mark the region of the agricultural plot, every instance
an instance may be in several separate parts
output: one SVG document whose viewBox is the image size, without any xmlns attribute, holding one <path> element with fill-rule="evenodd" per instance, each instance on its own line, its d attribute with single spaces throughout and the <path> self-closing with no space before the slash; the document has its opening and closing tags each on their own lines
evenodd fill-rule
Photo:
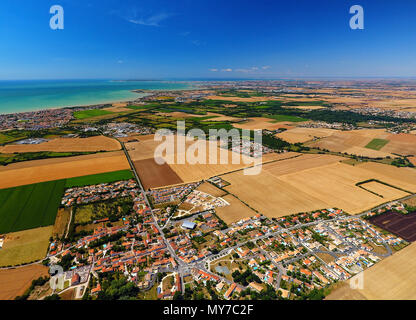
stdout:
<svg viewBox="0 0 416 320">
<path fill-rule="evenodd" d="M 16 269 L 0 270 L 0 300 L 11 300 L 18 296 L 22 295 L 30 286 L 33 280 L 37 279 L 40 277 L 48 276 L 48 268 L 42 265 L 31 265 Z"/>
<path fill-rule="evenodd" d="M 280 138 L 290 143 L 303 143 L 312 140 L 316 138 L 321 138 L 329 136 L 333 134 L 337 130 L 322 128 L 304 128 L 299 127 L 290 129 L 280 133 L 276 134 L 276 137 Z"/>
<path fill-rule="evenodd" d="M 1 153 L 16 153 L 37 152 L 47 151 L 56 152 L 86 152 L 109 151 L 121 150 L 121 146 L 117 140 L 103 136 L 93 136 L 95 137 L 83 138 L 58 138 L 43 143 L 32 145 L 24 145 L 10 144 L 0 148 Z"/>
<path fill-rule="evenodd" d="M 112 114 L 113 112 L 100 109 L 89 109 L 91 110 L 86 110 L 78 111 L 74 112 L 74 117 L 79 120 L 91 118 L 104 115 Z"/>
<path fill-rule="evenodd" d="M 242 219 L 247 217 L 251 217 L 257 214 L 257 213 L 232 195 L 226 195 L 221 197 L 231 205 L 215 208 L 217 214 L 225 223 L 230 224 L 238 221 Z"/>
<path fill-rule="evenodd" d="M 5 167 L 0 167 L 0 188 L 7 188 L 48 181 L 57 180 L 102 173 L 128 169 L 130 168 L 128 161 L 122 151 L 110 152 L 88 155 L 55 159 L 36 160 L 12 164 Z"/>
<path fill-rule="evenodd" d="M 300 117 L 288 115 L 267 115 L 266 117 L 274 120 L 274 122 L 303 122 L 309 120 L 301 117 Z"/>
<path fill-rule="evenodd" d="M 330 136 L 322 138 L 318 141 L 311 142 L 307 144 L 308 146 L 321 148 L 336 152 L 344 152 L 361 156 L 376 157 L 385 157 L 389 156 L 393 158 L 398 156 L 394 154 L 407 155 L 416 155 L 416 136 L 409 134 L 391 134 L 382 129 L 366 129 L 364 130 L 340 131 L 336 132 Z"/>
<path fill-rule="evenodd" d="M 400 133 L 402 134 L 392 134 L 386 138 L 390 141 L 390 143 L 386 145 L 383 149 L 384 152 L 395 153 L 395 154 L 406 155 L 411 155 L 416 156 L 416 135 L 408 134 Z"/>
<path fill-rule="evenodd" d="M 52 235 L 53 226 L 44 227 L 10 233 L 5 236 L 4 246 L 0 251 L 0 267 L 17 265 L 37 261 L 45 258 L 49 245 L 49 239 Z"/>
<path fill-rule="evenodd" d="M 234 153 L 237 158 L 237 163 L 233 165 L 233 153 L 228 150 L 220 149 L 216 143 L 203 140 L 198 141 L 195 145 L 195 141 L 189 141 L 184 144 L 187 151 L 191 145 L 198 146 L 206 149 L 206 155 L 200 157 L 200 163 L 190 163 L 189 158 L 189 153 L 178 152 L 176 140 L 173 144 L 172 150 L 165 150 L 161 156 L 171 164 L 160 166 L 154 160 L 156 148 L 161 145 L 164 141 L 160 142 L 150 138 L 139 142 L 131 142 L 126 144 L 129 153 L 141 177 L 155 181 L 159 179 L 158 187 L 163 186 L 185 182 L 185 183 L 203 180 L 217 175 L 252 166 L 253 162 L 252 158 Z M 272 156 L 266 157 L 268 161 L 281 157 L 285 157 L 286 155 L 273 154 Z M 169 172 L 172 170 L 179 177 L 180 181 L 171 173 L 167 176 L 163 178 L 163 172 Z M 226 164 L 221 164 L 221 154 L 223 153 Z M 151 182 L 148 186 L 155 188 L 155 182 Z M 198 156 L 198 151 L 195 151 L 193 155 Z M 210 149 L 214 150 L 211 154 Z M 197 147 L 193 150 L 199 150 Z"/>
<path fill-rule="evenodd" d="M 57 212 L 63 193 L 65 184 L 65 180 L 54 181 L 0 190 L 0 233 L 6 233 L 13 232 L 35 228 L 52 225 L 54 224 Z"/>
<path fill-rule="evenodd" d="M 181 184 L 183 181 L 177 174 L 168 164 L 159 165 L 153 158 L 149 158 L 151 159 L 147 159 L 136 161 L 134 163 L 135 168 L 145 189 L 157 188 L 169 185 Z"/>
<path fill-rule="evenodd" d="M 352 289 L 348 283 L 338 289 L 334 290 L 326 299 L 331 300 L 361 300 L 365 299 L 370 300 L 413 300 L 416 295 L 416 274 L 414 271 L 416 267 L 416 244 L 414 243 L 381 261 L 374 266 L 365 270 L 363 274 L 360 274 L 355 277 L 362 276 L 363 284 L 362 289 Z"/>
<path fill-rule="evenodd" d="M 372 217 L 369 219 L 371 223 L 396 235 L 404 239 L 409 242 L 414 242 L 416 239 L 416 212 L 409 213 L 405 215 L 401 213 L 390 211 L 377 216 Z"/>
<path fill-rule="evenodd" d="M 80 187 L 104 183 L 110 183 L 124 180 L 128 180 L 133 178 L 133 173 L 129 170 L 121 170 L 117 171 L 92 175 L 70 178 L 66 180 L 65 188 Z"/>
<path fill-rule="evenodd" d="M 251 176 L 245 176 L 241 171 L 221 176 L 220 177 L 232 184 L 224 188 L 236 196 L 247 204 L 261 213 L 269 217 L 279 217 L 301 212 L 305 212 L 327 207 L 326 203 L 314 197 L 309 195 L 286 183 L 264 170 L 259 175 Z"/>
<path fill-rule="evenodd" d="M 274 130 L 282 128 L 290 129 L 293 128 L 293 127 L 290 122 L 277 122 L 274 120 L 269 118 L 262 117 L 250 118 L 246 122 L 236 123 L 232 125 L 236 128 L 252 130 L 259 129 L 270 130 Z"/>
<path fill-rule="evenodd" d="M 381 150 L 385 145 L 389 143 L 389 141 L 384 139 L 374 139 L 370 141 L 365 147 L 370 149 L 377 150 Z"/>
<path fill-rule="evenodd" d="M 277 217 L 324 208 L 335 207 L 342 209 L 351 214 L 356 214 L 372 208 L 383 203 L 408 195 L 407 191 L 416 192 L 416 170 L 409 168 L 401 168 L 370 162 L 353 166 L 339 162 L 340 158 L 326 155 L 303 155 L 298 157 L 264 165 L 262 172 L 256 176 L 244 176 L 242 171 L 223 175 L 222 178 L 230 183 L 225 189 L 233 194 L 256 210 L 270 217 Z M 375 191 L 370 192 L 361 188 L 355 184 L 372 179 L 376 179 L 391 186 L 372 184 L 368 186 Z M 375 193 L 379 193 L 384 196 L 381 197 Z"/>
<path fill-rule="evenodd" d="M 211 195 L 215 197 L 222 197 L 227 194 L 227 193 L 208 182 L 205 182 L 201 184 L 196 190 L 204 192 Z"/>
<path fill-rule="evenodd" d="M 400 190 L 383 184 L 376 181 L 371 181 L 371 182 L 360 184 L 360 188 L 361 187 L 375 194 L 380 196 L 387 201 L 388 201 L 405 197 L 409 195 L 409 194 Z"/>
</svg>

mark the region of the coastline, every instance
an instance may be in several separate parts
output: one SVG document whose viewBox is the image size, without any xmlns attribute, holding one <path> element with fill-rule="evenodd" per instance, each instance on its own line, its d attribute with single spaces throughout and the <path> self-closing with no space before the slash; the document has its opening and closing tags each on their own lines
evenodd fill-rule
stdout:
<svg viewBox="0 0 416 320">
<path fill-rule="evenodd" d="M 47 110 L 51 110 L 71 108 L 76 108 L 78 107 L 83 108 L 96 106 L 104 104 L 111 104 L 118 103 L 133 102 L 136 100 L 152 94 L 152 92 L 163 91 L 174 91 L 191 90 L 195 89 L 195 86 L 188 82 L 186 82 L 186 88 L 169 88 L 165 89 L 161 88 L 147 89 L 139 87 L 135 89 L 126 89 L 126 96 L 128 91 L 129 96 L 124 98 L 118 96 L 110 99 L 110 97 L 101 99 L 97 98 L 98 99 L 94 101 L 90 101 L 83 103 L 79 103 L 57 104 L 49 106 L 33 107 L 15 107 L 20 110 L 13 111 L 13 107 L 2 110 L 1 105 L 0 106 L 0 116 L 36 112 Z M 118 91 L 115 91 L 115 95 L 123 95 L 122 90 Z M 184 84 L 184 82 L 169 82 L 161 81 L 161 83 L 180 83 Z M 95 95 L 92 92 L 90 96 L 86 95 L 86 100 L 89 100 L 91 95 Z M 77 91 L 73 94 L 77 95 Z M 34 99 L 39 98 L 35 96 Z"/>
</svg>

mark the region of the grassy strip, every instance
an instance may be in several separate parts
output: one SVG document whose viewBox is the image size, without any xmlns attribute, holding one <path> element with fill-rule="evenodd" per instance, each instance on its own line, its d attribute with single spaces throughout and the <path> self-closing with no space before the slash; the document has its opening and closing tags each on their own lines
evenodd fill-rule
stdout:
<svg viewBox="0 0 416 320">
<path fill-rule="evenodd" d="M 118 181 L 133 179 L 133 173 L 129 170 L 122 170 L 118 171 L 91 175 L 72 178 L 67 179 L 65 186 L 66 188 L 79 187 L 104 183 L 110 183 Z"/>
<path fill-rule="evenodd" d="M 84 119 L 100 116 L 109 114 L 113 114 L 113 112 L 105 110 L 99 109 L 89 109 L 91 110 L 86 110 L 78 111 L 74 112 L 74 117 L 79 120 Z"/>
<path fill-rule="evenodd" d="M 389 143 L 389 140 L 381 139 L 374 139 L 368 143 L 365 147 L 366 148 L 375 150 L 379 151 L 380 150 L 388 143 Z"/>
</svg>

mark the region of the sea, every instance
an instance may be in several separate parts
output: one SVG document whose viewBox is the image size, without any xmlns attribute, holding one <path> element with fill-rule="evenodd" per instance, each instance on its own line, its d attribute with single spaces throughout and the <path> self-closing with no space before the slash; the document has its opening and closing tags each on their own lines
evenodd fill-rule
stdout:
<svg viewBox="0 0 416 320">
<path fill-rule="evenodd" d="M 181 81 L 155 81 L 145 80 L 141 81 L 99 80 L 21 80 L 17 81 L 0 81 L 0 114 L 34 111 L 43 109 L 76 106 L 82 106 L 113 102 L 129 101 L 144 96 L 145 94 L 132 92 L 132 90 L 146 89 L 149 90 L 176 90 L 191 89 L 193 86 L 191 82 Z"/>
</svg>

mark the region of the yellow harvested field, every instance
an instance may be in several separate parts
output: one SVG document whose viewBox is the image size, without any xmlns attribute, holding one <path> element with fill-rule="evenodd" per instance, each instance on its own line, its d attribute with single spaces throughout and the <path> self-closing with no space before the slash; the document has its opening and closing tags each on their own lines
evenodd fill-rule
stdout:
<svg viewBox="0 0 416 320">
<path fill-rule="evenodd" d="M 126 147 L 129 153 L 132 160 L 133 161 L 143 160 L 145 159 L 154 158 L 155 151 L 156 149 L 162 142 L 156 141 L 153 140 L 153 137 L 148 139 L 141 139 L 138 136 L 139 142 L 132 142 L 126 143 Z"/>
<path fill-rule="evenodd" d="M 63 179 L 81 176 L 122 170 L 130 168 L 128 161 L 122 151 L 116 151 L 82 156 L 28 161 L 12 164 L 4 167 L 0 167 L 0 189 L 42 182 Z"/>
<path fill-rule="evenodd" d="M 334 156 L 330 155 L 310 154 L 299 154 L 297 157 L 286 161 L 279 161 L 263 165 L 263 170 L 265 170 L 269 173 L 277 177 L 291 173 L 295 173 L 300 171 L 338 162 L 345 159 L 342 157 Z"/>
<path fill-rule="evenodd" d="M 397 158 L 398 156 L 387 152 L 374 150 L 372 149 L 361 147 L 352 147 L 345 149 L 343 152 L 350 154 L 367 157 L 373 158 L 386 157 Z"/>
<path fill-rule="evenodd" d="M 253 130 L 258 129 L 271 130 L 275 130 L 281 128 L 291 129 L 293 127 L 291 122 L 281 122 L 275 123 L 273 119 L 260 117 L 255 117 L 257 118 L 249 118 L 248 117 L 247 122 L 238 123 L 233 125 L 235 128 Z"/>
<path fill-rule="evenodd" d="M 0 153 L 14 153 L 50 151 L 57 152 L 85 152 L 108 151 L 113 151 L 120 150 L 121 148 L 120 144 L 117 140 L 103 136 L 94 136 L 96 137 L 82 138 L 62 138 L 54 139 L 50 141 L 35 145 L 18 145 L 14 144 L 5 146 L 0 148 Z"/>
<path fill-rule="evenodd" d="M 327 155 L 304 155 L 294 158 L 265 164 L 259 176 L 245 176 L 241 171 L 223 175 L 222 178 L 230 183 L 225 189 L 258 211 L 270 217 L 276 217 L 323 208 L 337 207 L 353 214 L 357 214 L 391 200 L 403 197 L 408 193 L 382 185 L 370 184 L 370 188 L 374 188 L 374 192 L 382 194 L 384 198 L 356 186 L 357 183 L 372 179 L 375 179 L 410 192 L 416 192 L 416 170 L 409 168 L 398 168 L 391 166 L 372 162 L 364 163 L 354 166 L 339 162 L 343 158 Z"/>
<path fill-rule="evenodd" d="M 388 165 L 384 165 L 379 163 L 371 162 L 367 162 L 358 165 L 358 167 L 372 173 L 371 174 L 372 178 L 377 179 L 384 182 L 411 192 L 416 193 L 416 170 L 413 168 L 404 167 L 406 168 L 398 168 L 394 166 Z"/>
<path fill-rule="evenodd" d="M 413 175 L 409 173 L 406 178 L 406 170 L 402 170 L 391 166 L 375 163 L 368 163 L 375 170 L 368 170 L 365 166 L 367 163 L 354 166 L 342 163 L 337 163 L 286 175 L 279 178 L 284 181 L 300 189 L 301 191 L 320 199 L 325 202 L 331 207 L 338 207 L 352 214 L 356 214 L 374 207 L 387 201 L 354 185 L 357 183 L 371 179 L 376 179 L 394 186 L 407 190 L 416 190 L 416 169 Z M 393 174 L 389 174 L 391 169 L 397 169 L 397 177 L 402 176 L 404 180 L 395 179 Z M 380 173 L 376 173 L 376 169 L 380 169 Z M 375 167 L 372 165 L 381 165 Z"/>
<path fill-rule="evenodd" d="M 49 244 L 49 239 L 52 235 L 53 226 L 49 226 L 47 227 L 37 228 L 18 232 L 10 233 L 5 236 L 4 244 L 2 249 L 0 249 L 0 267 L 8 266 L 12 266 L 24 263 L 28 263 L 43 259 L 46 255 Z"/>
<path fill-rule="evenodd" d="M 197 141 L 187 141 L 185 144 L 185 150 L 189 150 L 191 146 L 206 148 L 206 156 L 200 158 L 205 164 L 197 163 L 193 164 L 188 160 L 189 153 L 181 152 L 177 150 L 178 145 L 175 138 L 173 145 L 173 149 L 168 152 L 164 152 L 161 156 L 168 162 L 170 167 L 180 178 L 185 183 L 204 180 L 214 176 L 249 167 L 256 163 L 266 162 L 294 157 L 297 153 L 290 152 L 278 154 L 274 153 L 264 155 L 263 159 L 259 159 L 254 162 L 253 158 L 237 154 L 220 148 L 213 142 L 208 142 L 203 140 Z M 164 138 L 162 142 L 155 141 L 150 136 L 138 142 L 125 143 L 131 157 L 134 162 L 141 160 L 154 158 L 156 148 L 166 141 Z M 221 154 L 223 153 L 226 164 L 221 164 Z M 210 148 L 217 153 L 210 153 Z M 233 157 L 235 157 L 235 163 L 233 165 Z M 184 162 L 181 163 L 181 158 Z"/>
<path fill-rule="evenodd" d="M 416 155 L 416 136 L 411 134 L 391 134 L 382 129 L 365 129 L 361 130 L 343 131 L 338 131 L 327 137 L 322 138 L 318 141 L 308 143 L 308 146 L 313 147 L 318 147 L 322 149 L 326 149 L 337 152 L 345 152 L 349 154 L 372 157 L 398 157 L 393 154 L 408 155 Z M 383 139 L 388 140 L 387 144 L 379 150 L 373 150 L 365 147 L 374 139 Z"/>
<path fill-rule="evenodd" d="M 402 191 L 397 189 L 380 183 L 375 181 L 371 181 L 360 186 L 375 193 L 382 196 L 385 201 L 389 201 L 405 197 L 409 195 L 408 193 Z"/>
<path fill-rule="evenodd" d="M 208 182 L 204 182 L 196 189 L 211 195 L 215 197 L 221 197 L 227 194 L 227 193 Z"/>
<path fill-rule="evenodd" d="M 387 145 L 382 148 L 382 151 L 386 152 L 399 154 L 404 155 L 411 155 L 416 156 L 416 136 L 411 134 L 390 134 L 386 139 L 390 141 Z"/>
<path fill-rule="evenodd" d="M 216 213 L 225 223 L 230 224 L 238 221 L 244 218 L 249 217 L 255 216 L 257 213 L 232 195 L 228 195 L 221 197 L 231 205 L 223 207 L 216 208 Z"/>
<path fill-rule="evenodd" d="M 319 128 L 306 128 L 298 127 L 288 130 L 281 133 L 276 134 L 276 137 L 280 138 L 290 143 L 302 143 L 318 138 L 326 137 L 331 135 L 338 130 L 333 129 Z"/>
<path fill-rule="evenodd" d="M 16 297 L 24 294 L 26 290 L 30 287 L 32 281 L 42 277 L 48 276 L 48 267 L 41 265 L 31 265 L 14 269 L 0 270 L 0 300 L 12 300 Z"/>
<path fill-rule="evenodd" d="M 416 274 L 414 271 L 416 268 L 416 242 L 398 252 L 386 258 L 363 272 L 363 289 L 351 289 L 348 283 L 338 289 L 335 290 L 325 299 L 330 300 L 354 300 L 358 299 L 375 300 L 414 300 L 416 296 Z"/>
<path fill-rule="evenodd" d="M 299 189 L 288 184 L 264 170 L 260 174 L 251 176 L 245 175 L 241 171 L 221 176 L 221 178 L 230 183 L 225 189 L 236 196 L 251 207 L 263 214 L 269 217 L 279 217 L 297 213 L 315 210 L 327 207 L 326 203 L 312 196 L 302 192 Z"/>
</svg>

